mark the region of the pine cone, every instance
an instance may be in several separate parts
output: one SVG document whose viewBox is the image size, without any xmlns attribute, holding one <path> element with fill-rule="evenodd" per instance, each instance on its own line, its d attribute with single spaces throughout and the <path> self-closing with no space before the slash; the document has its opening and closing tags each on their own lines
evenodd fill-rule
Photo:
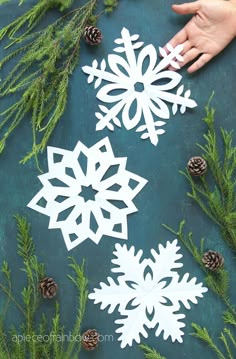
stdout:
<svg viewBox="0 0 236 359">
<path fill-rule="evenodd" d="M 224 259 L 222 255 L 219 252 L 211 250 L 209 250 L 203 255 L 202 262 L 204 263 L 205 267 L 212 271 L 214 271 L 224 266 Z"/>
<path fill-rule="evenodd" d="M 200 176 L 204 174 L 207 170 L 207 162 L 201 157 L 192 157 L 188 162 L 187 166 L 188 168 L 189 173 L 193 176 Z"/>
<path fill-rule="evenodd" d="M 56 283 L 53 279 L 54 278 L 46 277 L 42 279 L 39 284 L 39 290 L 40 290 L 43 297 L 44 298 L 52 298 L 56 295 L 57 289 L 58 287 Z"/>
<path fill-rule="evenodd" d="M 82 345 L 84 349 L 89 351 L 93 350 L 98 346 L 99 342 L 99 333 L 94 329 L 88 329 L 87 331 L 82 334 Z"/>
<path fill-rule="evenodd" d="M 102 34 L 100 30 L 94 26 L 87 26 L 85 29 L 84 34 L 84 38 L 86 42 L 90 45 L 98 45 L 102 40 Z"/>
</svg>

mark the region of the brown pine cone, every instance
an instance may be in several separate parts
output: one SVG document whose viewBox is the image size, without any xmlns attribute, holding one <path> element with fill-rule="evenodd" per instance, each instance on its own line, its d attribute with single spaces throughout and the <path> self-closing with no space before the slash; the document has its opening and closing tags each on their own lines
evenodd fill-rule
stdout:
<svg viewBox="0 0 236 359">
<path fill-rule="evenodd" d="M 87 26 L 85 29 L 84 34 L 84 38 L 86 42 L 90 45 L 99 45 L 102 40 L 102 34 L 100 30 L 97 27 L 93 26 Z"/>
<path fill-rule="evenodd" d="M 82 334 L 82 345 L 84 349 L 89 351 L 93 350 L 98 346 L 99 342 L 99 333 L 94 329 L 88 329 L 87 331 Z"/>
<path fill-rule="evenodd" d="M 56 283 L 53 279 L 54 278 L 46 277 L 42 279 L 39 284 L 39 290 L 40 290 L 43 297 L 44 298 L 52 298 L 56 295 L 57 289 L 58 287 Z"/>
<path fill-rule="evenodd" d="M 203 255 L 202 260 L 203 264 L 204 262 L 205 267 L 212 271 L 215 271 L 220 268 L 223 267 L 224 263 L 224 259 L 222 255 L 219 252 L 211 250 L 209 250 Z"/>
<path fill-rule="evenodd" d="M 200 176 L 204 174 L 207 170 L 207 162 L 202 157 L 196 156 L 189 159 L 187 166 L 189 173 L 193 176 Z"/>
</svg>

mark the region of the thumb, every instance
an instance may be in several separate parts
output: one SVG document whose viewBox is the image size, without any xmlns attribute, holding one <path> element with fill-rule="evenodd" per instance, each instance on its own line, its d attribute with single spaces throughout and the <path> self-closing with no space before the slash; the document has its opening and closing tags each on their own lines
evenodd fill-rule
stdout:
<svg viewBox="0 0 236 359">
<path fill-rule="evenodd" d="M 195 2 L 180 4 L 182 5 L 175 5 L 177 4 L 172 5 L 172 10 L 177 13 L 180 14 L 193 14 L 197 12 L 200 8 L 200 1 L 195 1 Z"/>
</svg>

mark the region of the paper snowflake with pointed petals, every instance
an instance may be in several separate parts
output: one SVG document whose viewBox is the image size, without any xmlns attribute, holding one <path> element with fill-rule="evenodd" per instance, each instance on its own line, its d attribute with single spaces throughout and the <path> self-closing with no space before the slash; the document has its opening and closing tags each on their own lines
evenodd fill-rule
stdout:
<svg viewBox="0 0 236 359">
<path fill-rule="evenodd" d="M 151 250 L 152 258 L 140 260 L 144 251 L 140 250 L 136 255 L 134 246 L 129 249 L 124 245 L 116 244 L 116 249 L 114 253 L 115 259 L 111 260 L 115 266 L 111 271 L 119 275 L 115 282 L 111 277 L 107 278 L 108 284 L 104 283 L 100 283 L 100 288 L 95 289 L 93 293 L 89 294 L 89 298 L 93 300 L 95 304 L 101 303 L 102 311 L 109 306 L 108 313 L 111 314 L 117 308 L 122 317 L 114 322 L 120 326 L 116 331 L 120 335 L 119 340 L 123 349 L 127 345 L 131 346 L 134 341 L 140 343 L 140 335 L 147 338 L 148 334 L 145 328 L 156 328 L 155 336 L 159 336 L 163 331 L 163 337 L 165 341 L 169 336 L 174 341 L 182 342 L 184 333 L 181 329 L 185 326 L 182 320 L 186 315 L 179 313 L 182 304 L 187 309 L 191 308 L 190 303 L 197 304 L 197 297 L 203 298 L 203 293 L 207 291 L 207 288 L 203 287 L 202 283 L 196 284 L 196 278 L 189 279 L 189 273 L 187 273 L 181 278 L 176 270 L 184 265 L 178 261 L 183 255 L 178 254 L 179 248 L 177 239 L 171 243 L 167 241 L 166 248 L 159 244 L 159 254 L 153 249 Z"/>
<path fill-rule="evenodd" d="M 106 235 L 117 238 L 123 239 L 127 239 L 127 215 L 138 211 L 133 202 L 134 197 L 137 195 L 147 182 L 144 178 L 126 170 L 126 166 L 127 158 L 120 158 L 114 156 L 108 137 L 100 141 L 90 148 L 88 148 L 79 141 L 73 151 L 52 147 L 47 147 L 48 163 L 49 172 L 39 176 L 43 187 L 30 202 L 27 206 L 50 217 L 49 229 L 56 228 L 60 228 L 62 232 L 68 251 L 88 238 L 98 244 L 102 236 Z"/>
<path fill-rule="evenodd" d="M 111 105 L 109 108 L 103 105 L 99 105 L 100 112 L 95 114 L 98 119 L 96 130 L 101 130 L 106 127 L 113 132 L 115 126 L 121 127 L 121 122 L 118 117 L 121 112 L 123 124 L 127 130 L 135 128 L 137 132 L 142 132 L 141 138 L 150 140 L 153 145 L 157 145 L 158 141 L 158 136 L 166 132 L 162 127 L 167 122 L 155 120 L 155 116 L 165 120 L 170 119 L 170 112 L 166 103 L 172 104 L 172 113 L 175 115 L 179 107 L 182 115 L 187 108 L 192 108 L 196 106 L 196 102 L 190 98 L 190 90 L 184 91 L 184 86 L 180 84 L 182 76 L 174 71 L 166 70 L 170 65 L 178 70 L 179 66 L 177 61 L 181 62 L 183 59 L 180 53 L 183 49 L 183 45 L 179 45 L 174 48 L 169 44 L 167 45 L 168 55 L 164 48 L 159 49 L 163 59 L 157 64 L 157 52 L 153 45 L 149 45 L 142 48 L 144 42 L 138 42 L 139 36 L 136 34 L 131 36 L 128 29 L 124 28 L 121 32 L 121 38 L 115 40 L 115 44 L 121 45 L 113 50 L 117 53 L 124 54 L 126 58 L 116 54 L 109 54 L 107 62 L 103 59 L 99 67 L 97 60 L 93 61 L 92 66 L 85 66 L 81 69 L 88 75 L 88 83 L 95 81 L 94 88 L 98 88 L 104 81 L 109 83 L 101 87 L 97 94 L 97 98 L 101 101 Z M 143 117 L 145 124 L 140 125 L 140 122 Z M 110 71 L 106 68 L 109 63 Z M 175 89 L 176 93 L 169 92 Z M 136 50 L 140 53 L 136 56 Z"/>
</svg>

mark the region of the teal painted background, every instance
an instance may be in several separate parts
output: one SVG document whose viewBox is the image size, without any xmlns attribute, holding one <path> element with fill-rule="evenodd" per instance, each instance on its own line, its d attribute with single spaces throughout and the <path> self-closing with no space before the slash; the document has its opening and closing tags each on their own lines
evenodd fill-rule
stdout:
<svg viewBox="0 0 236 359">
<path fill-rule="evenodd" d="M 192 231 L 197 242 L 202 237 L 206 237 L 208 247 L 220 251 L 225 257 L 226 265 L 230 272 L 232 280 L 232 297 L 235 296 L 235 278 L 231 252 L 224 245 L 216 227 L 202 215 L 199 209 L 185 195 L 189 185 L 177 171 L 184 168 L 189 158 L 200 153 L 195 143 L 201 141 L 206 127 L 201 120 L 204 115 L 204 106 L 214 89 L 215 95 L 212 103 L 216 108 L 216 124 L 230 130 L 235 128 L 235 115 L 236 93 L 235 89 L 236 43 L 232 43 L 227 49 L 202 70 L 190 76 L 184 68 L 180 72 L 183 76 L 183 84 L 192 91 L 192 98 L 197 101 L 198 107 L 192 110 L 187 110 L 183 116 L 178 113 L 170 119 L 165 127 L 166 134 L 160 137 L 160 142 L 156 148 L 147 141 L 142 141 L 136 131 L 127 131 L 123 128 L 111 133 L 107 130 L 95 132 L 96 119 L 94 115 L 98 104 L 95 91 L 92 86 L 87 85 L 87 77 L 80 68 L 84 65 L 90 65 L 95 57 L 99 62 L 109 54 L 114 47 L 113 40 L 118 37 L 123 26 L 127 27 L 131 33 L 138 33 L 146 45 L 150 43 L 157 47 L 162 46 L 185 24 L 188 18 L 175 15 L 171 10 L 172 0 L 121 0 L 118 9 L 110 16 L 102 16 L 99 22 L 104 38 L 100 47 L 90 48 L 83 43 L 81 49 L 80 64 L 71 78 L 67 109 L 51 140 L 50 145 L 72 150 L 79 139 L 89 147 L 104 137 L 109 136 L 115 155 L 128 157 L 127 169 L 148 179 L 148 183 L 134 200 L 139 212 L 129 216 L 128 225 L 128 246 L 134 245 L 138 249 L 142 248 L 147 257 L 151 248 L 157 248 L 158 244 L 175 238 L 161 226 L 163 222 L 177 229 L 179 221 L 184 218 L 187 220 L 187 229 Z M 68 254 L 60 230 L 48 230 L 48 218 L 27 208 L 26 205 L 41 187 L 37 177 L 38 173 L 33 161 L 22 166 L 18 163 L 31 146 L 30 117 L 15 132 L 8 142 L 6 150 L 0 158 L 0 186 L 1 190 L 0 203 L 0 235 L 1 259 L 7 259 L 12 267 L 17 290 L 22 284 L 20 268 L 21 264 L 16 255 L 16 228 L 12 218 L 15 213 L 26 215 L 32 224 L 32 234 L 40 259 L 46 263 L 48 274 L 53 276 L 58 283 L 60 288 L 58 296 L 61 303 L 63 319 L 69 331 L 74 318 L 75 294 L 66 277 L 68 270 L 68 255 L 72 255 L 79 263 L 85 257 L 90 291 L 110 275 L 112 254 L 116 240 L 105 236 L 98 246 L 87 240 Z M 207 327 L 216 338 L 223 325 L 221 314 L 224 308 L 219 300 L 209 291 L 191 311 L 181 309 L 186 315 L 184 344 L 173 343 L 169 340 L 164 341 L 161 336 L 155 339 L 154 330 L 149 330 L 149 338 L 143 341 L 156 348 L 169 359 L 200 358 L 215 358 L 214 354 L 203 344 L 188 334 L 192 332 L 191 321 Z M 117 312 L 110 315 L 89 301 L 83 328 L 96 327 L 101 334 L 114 334 L 114 341 L 103 343 L 97 351 L 90 353 L 82 352 L 81 358 L 111 359 L 111 355 L 116 358 L 142 359 L 143 355 L 135 344 L 121 351 L 115 332 L 116 327 L 114 321 L 117 317 Z M 6 24 L 22 11 L 13 0 L 10 4 L 1 8 L 0 17 L 1 26 Z M 199 280 L 203 280 L 201 272 L 187 251 L 182 247 L 183 260 L 184 266 L 182 272 L 188 271 Z M 42 169 L 47 172 L 46 152 L 41 159 Z M 44 20 L 44 24 L 59 14 L 55 10 Z M 13 308 L 10 322 L 20 319 Z M 8 101 L 1 99 L 0 108 L 4 108 Z M 25 9 L 34 2 L 26 1 Z M 3 57 L 3 43 L 0 50 Z"/>
</svg>

